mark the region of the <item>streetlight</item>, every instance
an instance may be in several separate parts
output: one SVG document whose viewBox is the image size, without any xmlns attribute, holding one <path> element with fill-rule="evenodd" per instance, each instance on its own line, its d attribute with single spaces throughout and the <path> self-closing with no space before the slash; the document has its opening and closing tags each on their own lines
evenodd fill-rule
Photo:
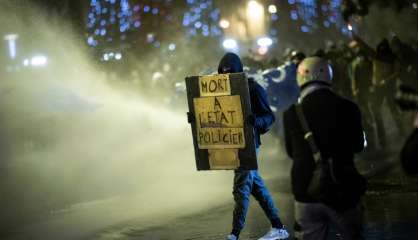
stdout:
<svg viewBox="0 0 418 240">
<path fill-rule="evenodd" d="M 5 39 L 8 43 L 9 50 L 9 54 L 11 59 L 15 59 L 17 54 L 16 45 L 16 40 L 18 39 L 18 35 L 16 34 L 8 34 L 4 36 L 4 41 Z"/>
<path fill-rule="evenodd" d="M 43 55 L 39 55 L 32 57 L 30 61 L 30 64 L 35 67 L 41 67 L 46 65 L 48 61 L 47 57 Z"/>
<path fill-rule="evenodd" d="M 259 20 L 259 19 L 264 17 L 264 9 L 263 5 L 256 1 L 256 0 L 252 0 L 248 2 L 247 7 L 247 17 L 251 20 Z"/>
<path fill-rule="evenodd" d="M 104 53 L 103 56 L 103 60 L 105 61 L 109 61 L 109 54 L 108 53 Z"/>
<path fill-rule="evenodd" d="M 227 50 L 237 51 L 238 47 L 238 44 L 236 40 L 229 38 L 230 39 L 225 39 L 223 42 L 223 47 Z"/>
<path fill-rule="evenodd" d="M 118 53 L 115 54 L 115 59 L 117 60 L 121 60 L 122 58 L 122 54 L 118 52 Z"/>
<path fill-rule="evenodd" d="M 30 63 L 30 60 L 26 58 L 26 59 L 23 60 L 23 65 L 26 67 L 28 67 Z"/>
<path fill-rule="evenodd" d="M 260 3 L 258 1 L 252 0 L 248 1 L 246 9 L 247 31 L 249 35 L 247 35 L 251 38 L 253 38 L 264 35 L 266 32 L 266 22 L 264 6 Z"/>
<path fill-rule="evenodd" d="M 276 13 L 277 13 L 277 9 L 276 5 L 272 4 L 270 5 L 269 5 L 268 9 L 269 13 L 273 14 Z"/>
<path fill-rule="evenodd" d="M 273 40 L 269 37 L 262 37 L 257 40 L 257 44 L 261 47 L 268 47 L 272 45 L 273 44 Z"/>
<path fill-rule="evenodd" d="M 221 28 L 225 29 L 229 28 L 230 24 L 231 23 L 227 20 L 225 19 L 221 19 L 223 20 L 220 20 L 219 25 Z"/>
<path fill-rule="evenodd" d="M 176 48 L 176 44 L 174 43 L 170 43 L 168 47 L 168 48 L 170 51 L 174 51 Z"/>
</svg>

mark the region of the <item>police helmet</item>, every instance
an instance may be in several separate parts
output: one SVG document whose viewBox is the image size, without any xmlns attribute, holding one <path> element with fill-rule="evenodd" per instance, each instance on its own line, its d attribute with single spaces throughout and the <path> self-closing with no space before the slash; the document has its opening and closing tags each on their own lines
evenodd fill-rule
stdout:
<svg viewBox="0 0 418 240">
<path fill-rule="evenodd" d="M 331 66 L 328 64 L 327 60 L 319 57 L 307 57 L 299 64 L 297 72 L 297 82 L 300 87 L 304 87 L 308 84 L 317 82 L 328 85 L 332 85 L 332 79 L 333 75 Z"/>
</svg>

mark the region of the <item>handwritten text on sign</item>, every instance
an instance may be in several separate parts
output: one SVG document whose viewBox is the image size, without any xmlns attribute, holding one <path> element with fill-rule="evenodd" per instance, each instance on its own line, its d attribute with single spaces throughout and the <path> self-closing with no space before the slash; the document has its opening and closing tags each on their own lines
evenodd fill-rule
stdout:
<svg viewBox="0 0 418 240">
<path fill-rule="evenodd" d="M 244 125 L 240 96 L 235 95 L 233 96 L 221 96 L 213 97 L 193 98 L 194 104 L 197 127 L 197 138 L 199 149 L 214 149 L 237 148 L 245 148 Z"/>
<path fill-rule="evenodd" d="M 214 96 L 216 96 L 231 95 L 231 91 L 229 75 L 227 74 L 219 74 L 217 75 L 200 76 L 199 79 L 199 88 L 201 97 Z"/>
</svg>

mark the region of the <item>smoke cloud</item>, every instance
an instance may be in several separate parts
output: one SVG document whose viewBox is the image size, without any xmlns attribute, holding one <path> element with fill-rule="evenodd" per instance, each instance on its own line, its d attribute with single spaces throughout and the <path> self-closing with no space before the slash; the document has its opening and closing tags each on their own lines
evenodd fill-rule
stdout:
<svg viewBox="0 0 418 240">
<path fill-rule="evenodd" d="M 349 21 L 349 18 L 355 15 L 363 16 L 368 15 L 371 7 L 376 7 L 380 9 L 391 9 L 391 11 L 399 12 L 404 9 L 412 6 L 412 1 L 408 0 L 347 0 L 343 2 L 342 7 L 342 14 L 345 21 Z"/>
<path fill-rule="evenodd" d="M 137 217 L 159 216 L 169 210 L 179 215 L 207 208 L 231 198 L 232 177 L 231 172 L 196 172 L 191 133 L 185 114 L 186 102 L 181 110 L 172 110 L 159 98 L 147 98 L 139 94 L 139 86 L 132 85 L 128 87 L 109 81 L 99 68 L 89 60 L 88 51 L 62 19 L 46 14 L 32 5 L 17 5 L 12 1 L 0 1 L 0 34 L 15 33 L 19 35 L 17 42 L 19 60 L 2 59 L 1 67 L 7 69 L 0 78 L 0 204 L 2 208 L 0 216 L 0 231 L 6 236 L 21 224 L 55 216 L 64 212 L 80 211 L 91 203 L 111 201 L 112 210 L 106 207 L 89 224 L 97 224 L 102 221 L 109 224 Z M 23 59 L 37 54 L 48 56 L 48 65 L 44 67 L 22 66 Z M 83 228 L 80 223 L 72 230 L 77 231 Z M 150 59 L 144 59 L 137 64 L 144 64 Z M 106 218 L 99 221 L 100 214 Z M 19 72 L 13 66 L 19 66 Z M 71 231 L 68 225 L 65 231 Z"/>
<path fill-rule="evenodd" d="M 363 17 L 359 20 L 359 26 L 360 34 L 363 36 L 374 46 L 384 38 L 390 39 L 391 37 L 397 35 L 401 40 L 413 45 L 416 42 L 418 34 L 418 30 L 412 26 L 416 25 L 416 21 L 418 13 L 417 9 L 413 9 L 412 5 L 408 5 L 408 8 L 403 8 L 399 9 L 393 5 L 387 5 L 385 8 L 377 4 L 375 4 L 370 7 L 368 14 Z"/>
</svg>

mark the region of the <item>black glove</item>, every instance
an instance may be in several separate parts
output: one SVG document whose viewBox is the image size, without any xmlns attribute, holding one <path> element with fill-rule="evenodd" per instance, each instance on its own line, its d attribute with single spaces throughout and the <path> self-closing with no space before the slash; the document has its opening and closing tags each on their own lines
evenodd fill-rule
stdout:
<svg viewBox="0 0 418 240">
<path fill-rule="evenodd" d="M 187 112 L 187 119 L 188 123 L 194 123 L 195 121 L 195 117 L 193 113 L 189 112 Z"/>
<path fill-rule="evenodd" d="M 253 126 L 255 126 L 256 119 L 255 115 L 251 114 L 252 115 L 247 116 L 246 121 L 247 123 Z"/>
</svg>

